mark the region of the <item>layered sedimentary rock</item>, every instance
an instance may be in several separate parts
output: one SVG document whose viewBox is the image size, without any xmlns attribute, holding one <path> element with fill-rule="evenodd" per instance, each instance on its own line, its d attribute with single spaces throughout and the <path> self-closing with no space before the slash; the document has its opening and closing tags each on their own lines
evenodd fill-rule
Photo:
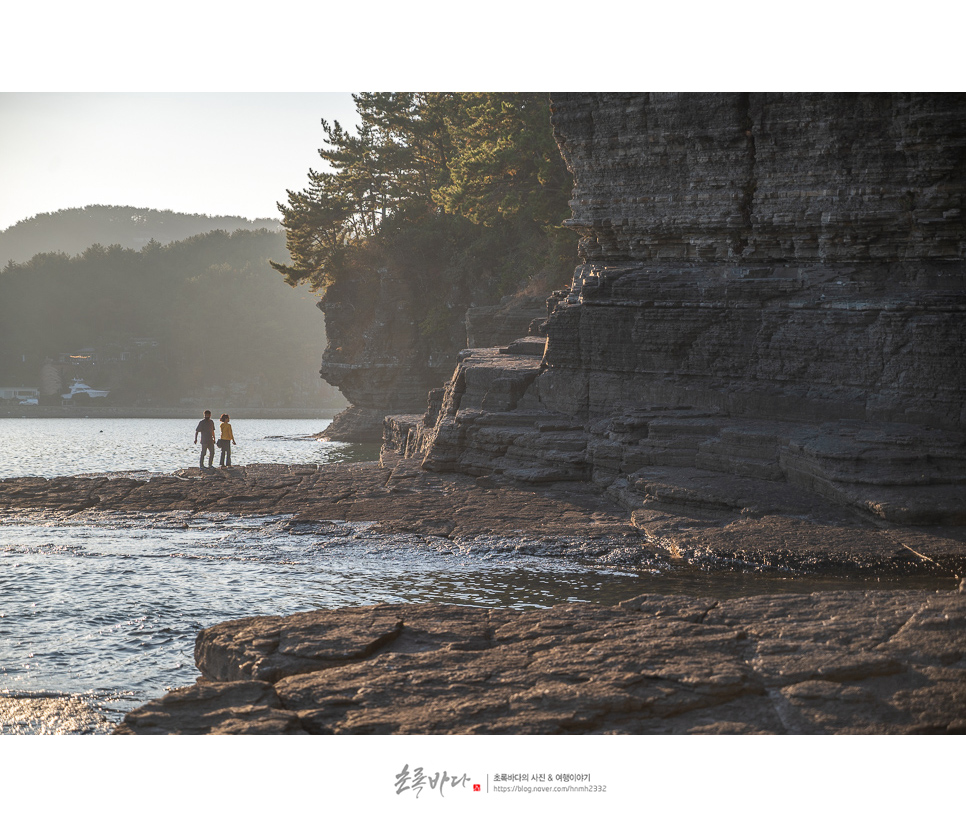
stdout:
<svg viewBox="0 0 966 834">
<path fill-rule="evenodd" d="M 648 472 L 648 498 L 639 509 L 627 509 L 589 483 L 532 484 L 516 479 L 428 471 L 416 458 L 404 458 L 384 447 L 380 463 L 309 465 L 257 464 L 207 473 L 192 468 L 167 475 L 124 473 L 114 475 L 0 480 L 0 513 L 41 512 L 104 524 L 112 513 L 174 513 L 187 525 L 194 514 L 292 515 L 291 525 L 306 533 L 329 534 L 342 523 L 361 524 L 373 535 L 411 534 L 444 538 L 465 552 L 480 555 L 503 549 L 535 555 L 587 557 L 611 563 L 648 565 L 660 570 L 690 563 L 741 563 L 776 569 L 851 575 L 913 575 L 962 576 L 966 571 L 966 531 L 962 528 L 927 528 L 883 523 L 793 485 L 725 475 L 708 471 L 670 468 Z M 537 449 L 566 438 L 562 423 L 540 422 L 543 438 L 532 445 Z M 514 426 L 490 425 L 492 443 L 498 443 Z"/>
<path fill-rule="evenodd" d="M 330 439 L 361 442 L 382 440 L 383 418 L 388 414 L 426 409 L 427 392 L 444 384 L 451 374 L 459 350 L 466 346 L 485 346 L 501 344 L 519 329 L 525 334 L 534 319 L 546 315 L 546 302 L 543 298 L 508 297 L 495 305 L 477 305 L 485 293 L 466 281 L 449 281 L 441 291 L 439 286 L 385 269 L 362 271 L 353 279 L 331 285 L 319 305 L 325 316 L 327 343 L 320 371 L 321 377 L 341 391 L 351 405 L 337 416 L 324 435 Z"/>
<path fill-rule="evenodd" d="M 509 344 L 521 335 L 541 328 L 546 319 L 547 311 L 547 302 L 543 297 L 522 296 L 502 298 L 500 304 L 471 307 L 466 312 L 466 348 L 484 348 Z"/>
<path fill-rule="evenodd" d="M 441 384 L 451 370 L 455 350 L 450 343 L 458 345 L 465 339 L 462 328 L 454 335 L 446 327 L 436 340 L 428 339 L 419 329 L 422 299 L 415 296 L 410 284 L 384 270 L 331 286 L 319 306 L 325 314 L 327 345 L 320 371 L 322 378 L 339 389 L 352 405 L 336 418 L 325 434 L 329 439 L 378 442 L 382 435 L 382 420 L 387 413 L 425 407 L 427 391 Z"/>
<path fill-rule="evenodd" d="M 634 509 L 681 506 L 756 511 L 784 492 L 792 510 L 803 493 L 832 500 L 895 524 L 965 524 L 966 512 L 966 237 L 962 204 L 966 177 L 966 95 L 691 94 L 554 94 L 552 116 L 558 142 L 575 180 L 572 226 L 580 235 L 581 261 L 570 292 L 553 299 L 544 345 L 527 338 L 506 351 L 465 351 L 451 380 L 422 419 L 397 419 L 391 435 L 429 468 L 506 476 L 529 481 L 594 480 Z"/>
<path fill-rule="evenodd" d="M 563 376 L 587 367 L 597 374 L 597 387 L 578 400 L 556 398 L 547 384 L 547 404 L 599 416 L 619 401 L 662 402 L 720 408 L 736 415 L 901 421 L 961 430 L 966 422 L 963 309 L 966 243 L 962 201 L 966 184 L 966 96 L 885 95 L 768 95 L 558 97 L 553 122 L 576 183 L 570 225 L 580 233 L 584 263 L 575 277 L 574 304 L 560 310 L 552 323 L 548 365 Z M 633 375 L 633 391 L 619 378 Z"/>
<path fill-rule="evenodd" d="M 586 535 L 604 521 L 640 550 L 671 559 L 731 558 L 781 567 L 962 572 L 966 534 L 966 323 L 966 232 L 962 212 L 966 141 L 966 97 L 918 95 L 726 95 L 558 94 L 553 97 L 554 129 L 575 181 L 572 226 L 579 234 L 582 261 L 570 291 L 552 297 L 547 322 L 500 346 L 464 350 L 444 387 L 407 399 L 385 424 L 384 481 L 368 469 L 352 489 L 310 478 L 290 486 L 292 499 L 331 489 L 314 518 L 378 516 L 389 501 L 425 534 L 456 536 L 467 526 Z M 204 630 L 195 645 L 200 680 L 128 714 L 119 733 L 699 733 L 963 732 L 966 617 L 961 591 L 830 592 L 718 600 L 647 595 L 615 606 L 570 605 L 536 611 L 393 605 L 240 620 Z M 378 365 L 385 355 L 375 327 L 361 336 L 346 365 Z M 34 500 L 30 484 L 15 485 L 10 501 Z M 208 506 L 229 510 L 245 498 L 233 493 Z M 626 516 L 604 505 L 608 497 L 620 501 Z M 588 504 L 568 511 L 573 496 Z"/>
<path fill-rule="evenodd" d="M 953 591 L 930 594 L 900 591 L 793 594 L 725 600 L 647 594 L 612 607 L 575 604 L 533 611 L 430 605 L 384 605 L 238 620 L 203 629 L 195 644 L 195 662 L 203 675 L 195 685 L 174 691 L 129 713 L 116 731 L 121 734 L 376 733 L 930 733 L 966 731 L 963 701 L 966 690 L 966 595 Z"/>
<path fill-rule="evenodd" d="M 558 142 L 575 179 L 572 226 L 581 234 L 581 251 L 586 263 L 628 260 L 673 262 L 812 263 L 961 260 L 964 255 L 962 210 L 965 96 L 942 94 L 621 94 L 554 94 L 552 119 Z"/>
</svg>

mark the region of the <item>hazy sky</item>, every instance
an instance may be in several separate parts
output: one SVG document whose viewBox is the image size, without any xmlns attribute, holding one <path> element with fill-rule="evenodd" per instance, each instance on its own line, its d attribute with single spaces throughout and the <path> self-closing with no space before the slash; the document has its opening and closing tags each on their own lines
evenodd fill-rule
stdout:
<svg viewBox="0 0 966 834">
<path fill-rule="evenodd" d="M 808 15 L 758 0 L 744 13 L 710 0 L 627 9 L 620 26 L 609 28 L 605 45 L 583 33 L 582 24 L 572 13 L 547 14 L 544 5 L 495 0 L 481 13 L 430 0 L 369 6 L 312 4 L 200 3 L 195 0 L 168 0 L 164 8 L 115 0 L 95 0 L 81 5 L 47 0 L 8 4 L 3 16 L 7 36 L 0 54 L 0 83 L 12 92 L 0 93 L 0 230 L 38 213 L 93 204 L 116 204 L 210 214 L 274 217 L 287 189 L 304 188 L 308 168 L 320 166 L 321 117 L 355 125 L 349 93 L 189 92 L 136 92 L 164 90 L 250 90 L 334 88 L 447 90 L 648 89 L 657 90 L 962 89 L 961 26 L 936 27 L 931 15 L 880 14 L 870 17 L 861 3 L 854 10 L 836 0 L 812 0 Z M 877 45 L 902 41 L 901 62 Z M 41 92 L 60 90 L 117 90 L 129 92 Z"/>
<path fill-rule="evenodd" d="M 286 201 L 286 189 L 298 190 L 306 186 L 308 169 L 322 167 L 317 151 L 324 141 L 319 119 L 338 120 L 345 126 L 355 126 L 355 109 L 349 93 L 0 93 L 0 230 L 38 213 L 93 204 L 121 205 L 215 215 L 278 217 L 276 202 Z"/>
</svg>

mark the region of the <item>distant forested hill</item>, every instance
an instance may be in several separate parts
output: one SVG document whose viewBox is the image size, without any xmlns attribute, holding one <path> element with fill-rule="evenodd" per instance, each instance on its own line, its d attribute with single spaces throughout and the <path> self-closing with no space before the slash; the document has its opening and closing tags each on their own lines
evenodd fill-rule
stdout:
<svg viewBox="0 0 966 834">
<path fill-rule="evenodd" d="M 90 205 L 83 208 L 73 208 L 50 213 L 43 213 L 22 221 L 0 232 L 0 267 L 10 261 L 23 262 L 41 252 L 61 252 L 71 256 L 80 254 L 93 244 L 108 246 L 116 244 L 126 248 L 140 249 L 153 240 L 165 244 L 216 230 L 225 231 L 267 229 L 275 231 L 281 229 L 279 221 L 271 219 L 249 220 L 241 217 L 200 215 L 125 206 Z"/>
<path fill-rule="evenodd" d="M 0 385 L 35 386 L 47 401 L 56 403 L 76 376 L 92 387 L 111 390 L 111 402 L 141 406 L 204 405 L 215 410 L 232 407 L 341 406 L 343 398 L 319 380 L 318 370 L 325 345 L 324 320 L 312 292 L 284 285 L 268 263 L 285 255 L 285 239 L 281 231 L 214 231 L 165 245 L 155 242 L 138 249 L 94 244 L 78 256 L 46 252 L 0 269 Z"/>
</svg>

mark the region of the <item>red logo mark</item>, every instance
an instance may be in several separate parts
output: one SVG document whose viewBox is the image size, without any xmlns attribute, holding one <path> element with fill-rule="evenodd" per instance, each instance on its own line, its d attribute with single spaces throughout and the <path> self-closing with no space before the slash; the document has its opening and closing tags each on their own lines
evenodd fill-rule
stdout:
<svg viewBox="0 0 966 834">
<path fill-rule="evenodd" d="M 473 787 L 474 792 L 478 792 L 481 791 L 481 785 L 479 784 L 474 784 Z"/>
</svg>

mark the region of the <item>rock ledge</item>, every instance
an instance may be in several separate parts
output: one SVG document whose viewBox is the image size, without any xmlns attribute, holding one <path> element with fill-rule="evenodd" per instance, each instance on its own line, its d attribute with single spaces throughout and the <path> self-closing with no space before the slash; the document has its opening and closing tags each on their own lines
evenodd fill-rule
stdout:
<svg viewBox="0 0 966 834">
<path fill-rule="evenodd" d="M 119 734 L 307 734 L 758 733 L 781 734 L 966 732 L 966 594 L 895 591 L 762 596 L 723 601 L 677 596 L 643 596 L 609 607 L 578 604 L 526 611 L 434 605 L 383 605 L 238 620 L 204 629 L 197 638 L 195 658 L 202 675 L 194 686 L 173 691 L 129 713 L 115 731 Z"/>
</svg>

